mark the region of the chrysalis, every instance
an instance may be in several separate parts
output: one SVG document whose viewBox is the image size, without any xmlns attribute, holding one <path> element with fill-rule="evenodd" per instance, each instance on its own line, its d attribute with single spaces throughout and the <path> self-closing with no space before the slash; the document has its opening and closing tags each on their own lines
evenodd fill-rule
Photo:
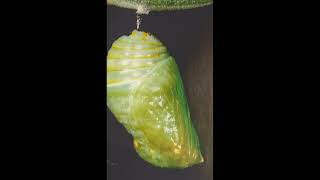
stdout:
<svg viewBox="0 0 320 180">
<path fill-rule="evenodd" d="M 137 153 L 146 161 L 158 167 L 167 168 L 186 168 L 203 162 L 204 160 L 200 150 L 200 146 L 198 136 L 191 120 L 182 80 L 176 63 L 173 57 L 170 56 L 165 46 L 157 39 L 153 36 L 146 33 L 134 30 L 130 36 L 123 36 L 114 42 L 108 53 L 107 60 L 107 105 L 117 119 L 127 130 L 134 138 L 133 143 Z"/>
</svg>

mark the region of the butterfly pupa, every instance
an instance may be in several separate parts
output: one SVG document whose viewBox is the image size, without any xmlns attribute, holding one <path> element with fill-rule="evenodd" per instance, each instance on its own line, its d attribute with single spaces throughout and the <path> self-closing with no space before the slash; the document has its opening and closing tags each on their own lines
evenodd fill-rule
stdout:
<svg viewBox="0 0 320 180">
<path fill-rule="evenodd" d="M 198 136 L 191 119 L 183 84 L 178 67 L 174 59 L 168 52 L 167 48 L 155 37 L 147 33 L 135 30 L 128 36 L 123 36 L 116 40 L 109 51 L 107 57 L 107 105 L 116 118 L 126 129 L 133 137 L 133 146 L 141 158 L 157 167 L 166 168 L 186 168 L 203 162 L 204 161 L 200 148 L 200 144 Z"/>
</svg>

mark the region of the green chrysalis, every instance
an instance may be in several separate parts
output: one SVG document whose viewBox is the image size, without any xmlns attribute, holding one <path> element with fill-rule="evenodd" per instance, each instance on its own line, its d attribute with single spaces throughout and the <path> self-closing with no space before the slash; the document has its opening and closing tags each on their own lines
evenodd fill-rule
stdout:
<svg viewBox="0 0 320 180">
<path fill-rule="evenodd" d="M 155 37 L 144 32 L 135 31 L 129 36 L 123 36 L 114 42 L 108 53 L 107 60 L 107 106 L 119 121 L 134 138 L 134 147 L 141 158 L 155 166 L 165 168 L 186 168 L 203 162 L 204 160 L 200 150 L 200 145 L 197 133 L 192 123 L 183 84 L 178 67 L 174 59 L 168 52 L 166 47 Z"/>
</svg>

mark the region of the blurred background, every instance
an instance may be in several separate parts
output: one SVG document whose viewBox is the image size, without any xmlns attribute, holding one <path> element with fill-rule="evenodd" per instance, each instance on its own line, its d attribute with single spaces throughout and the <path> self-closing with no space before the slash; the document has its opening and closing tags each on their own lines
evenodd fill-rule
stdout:
<svg viewBox="0 0 320 180">
<path fill-rule="evenodd" d="M 205 157 L 205 163 L 183 170 L 175 170 L 154 168 L 140 158 L 133 148 L 132 138 L 121 125 L 116 120 L 110 111 L 107 109 L 107 180 L 125 180 L 129 179 L 140 180 L 209 180 L 213 179 L 213 83 L 213 11 L 212 5 L 207 7 L 181 11 L 161 12 L 152 12 L 148 15 L 143 15 L 140 30 L 151 33 L 164 43 L 178 64 L 184 84 L 194 125 L 198 132 L 202 147 L 202 151 Z M 107 6 L 107 49 L 109 49 L 114 41 L 122 35 L 129 35 L 136 27 L 136 15 L 134 10 L 125 9 L 111 6 Z"/>
</svg>

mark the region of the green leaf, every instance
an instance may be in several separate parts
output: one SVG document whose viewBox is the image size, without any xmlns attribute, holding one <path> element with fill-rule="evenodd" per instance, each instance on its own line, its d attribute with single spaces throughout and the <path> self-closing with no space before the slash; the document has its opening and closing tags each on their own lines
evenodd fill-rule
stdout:
<svg viewBox="0 0 320 180">
<path fill-rule="evenodd" d="M 178 10 L 189 9 L 201 7 L 213 4 L 213 0 L 107 0 L 107 4 L 110 5 L 118 6 L 119 7 L 132 9 L 136 9 L 138 13 L 145 14 L 146 14 L 150 11 L 159 11 Z"/>
</svg>

